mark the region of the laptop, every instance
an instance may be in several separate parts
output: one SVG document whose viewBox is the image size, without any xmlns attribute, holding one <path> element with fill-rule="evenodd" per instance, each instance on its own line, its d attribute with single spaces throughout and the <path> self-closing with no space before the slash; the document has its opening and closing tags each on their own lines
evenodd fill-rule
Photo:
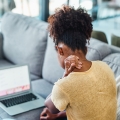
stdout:
<svg viewBox="0 0 120 120">
<path fill-rule="evenodd" d="M 0 69 L 0 107 L 10 115 L 15 115 L 21 113 L 44 106 L 44 100 L 46 100 L 32 91 L 31 83 L 29 73 L 28 66 L 26 65 L 22 65 L 24 66 L 15 66 L 13 67 Z"/>
</svg>

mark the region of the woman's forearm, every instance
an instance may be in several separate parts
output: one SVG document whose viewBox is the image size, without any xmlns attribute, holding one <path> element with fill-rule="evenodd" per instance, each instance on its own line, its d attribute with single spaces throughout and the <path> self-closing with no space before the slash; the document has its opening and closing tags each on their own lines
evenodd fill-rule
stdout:
<svg viewBox="0 0 120 120">
<path fill-rule="evenodd" d="M 57 113 L 56 117 L 57 115 L 57 118 L 61 118 L 66 117 L 66 112 L 64 111 Z"/>
</svg>

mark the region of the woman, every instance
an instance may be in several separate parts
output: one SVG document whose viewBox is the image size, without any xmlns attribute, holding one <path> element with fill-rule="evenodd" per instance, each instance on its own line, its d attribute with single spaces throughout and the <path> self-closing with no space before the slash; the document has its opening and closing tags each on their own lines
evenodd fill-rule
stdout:
<svg viewBox="0 0 120 120">
<path fill-rule="evenodd" d="M 50 35 L 53 39 L 55 44 L 59 62 L 60 62 L 61 67 L 65 69 L 65 73 L 62 79 L 58 80 L 55 84 L 52 91 L 51 95 L 49 96 L 45 102 L 46 107 L 41 114 L 40 119 L 41 120 L 53 120 L 59 118 L 61 118 L 67 116 L 67 120 L 116 120 L 117 99 L 116 94 L 116 85 L 114 75 L 112 71 L 109 66 L 105 63 L 100 61 L 88 61 L 86 58 L 87 49 L 86 44 L 89 40 L 91 36 L 92 28 L 92 22 L 91 18 L 84 9 L 80 8 L 79 7 L 76 11 L 73 7 L 67 6 L 63 6 L 63 7 L 56 10 L 55 14 L 51 15 L 48 20 L 49 24 L 49 29 Z M 75 59 L 78 57 L 80 62 L 79 62 Z M 71 59 L 75 60 L 71 63 Z M 82 68 L 80 64 L 80 63 L 82 63 Z M 75 55 L 73 56 L 70 55 Z"/>
</svg>

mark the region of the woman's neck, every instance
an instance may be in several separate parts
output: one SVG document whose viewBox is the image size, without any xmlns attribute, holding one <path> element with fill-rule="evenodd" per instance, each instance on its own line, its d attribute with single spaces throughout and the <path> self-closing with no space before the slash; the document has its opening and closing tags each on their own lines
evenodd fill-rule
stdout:
<svg viewBox="0 0 120 120">
<path fill-rule="evenodd" d="M 80 69 L 75 68 L 73 71 L 74 72 L 84 72 L 90 69 L 92 65 L 92 62 L 87 60 L 80 60 L 80 61 L 82 64 L 82 68 Z"/>
<path fill-rule="evenodd" d="M 79 60 L 82 64 L 82 68 L 80 69 L 75 68 L 73 71 L 74 72 L 84 72 L 90 69 L 90 68 L 92 64 L 92 62 L 87 60 L 86 57 L 86 56 L 83 52 L 82 50 L 78 50 L 72 51 L 70 49 L 66 52 L 68 52 L 68 56 L 73 55 L 75 55 L 79 57 Z"/>
<path fill-rule="evenodd" d="M 73 72 L 84 72 L 90 69 L 90 68 L 92 64 L 92 62 L 87 60 L 85 56 L 86 55 L 82 53 L 84 52 L 78 52 L 74 54 L 79 57 L 79 60 L 82 64 L 82 68 L 80 69 L 75 68 Z"/>
</svg>

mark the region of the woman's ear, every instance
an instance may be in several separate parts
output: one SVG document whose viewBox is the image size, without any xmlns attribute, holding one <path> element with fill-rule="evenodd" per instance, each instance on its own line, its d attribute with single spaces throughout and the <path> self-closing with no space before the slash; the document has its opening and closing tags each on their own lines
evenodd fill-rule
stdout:
<svg viewBox="0 0 120 120">
<path fill-rule="evenodd" d="M 63 56 L 64 54 L 62 47 L 58 47 L 57 45 L 57 51 L 59 55 Z"/>
</svg>

